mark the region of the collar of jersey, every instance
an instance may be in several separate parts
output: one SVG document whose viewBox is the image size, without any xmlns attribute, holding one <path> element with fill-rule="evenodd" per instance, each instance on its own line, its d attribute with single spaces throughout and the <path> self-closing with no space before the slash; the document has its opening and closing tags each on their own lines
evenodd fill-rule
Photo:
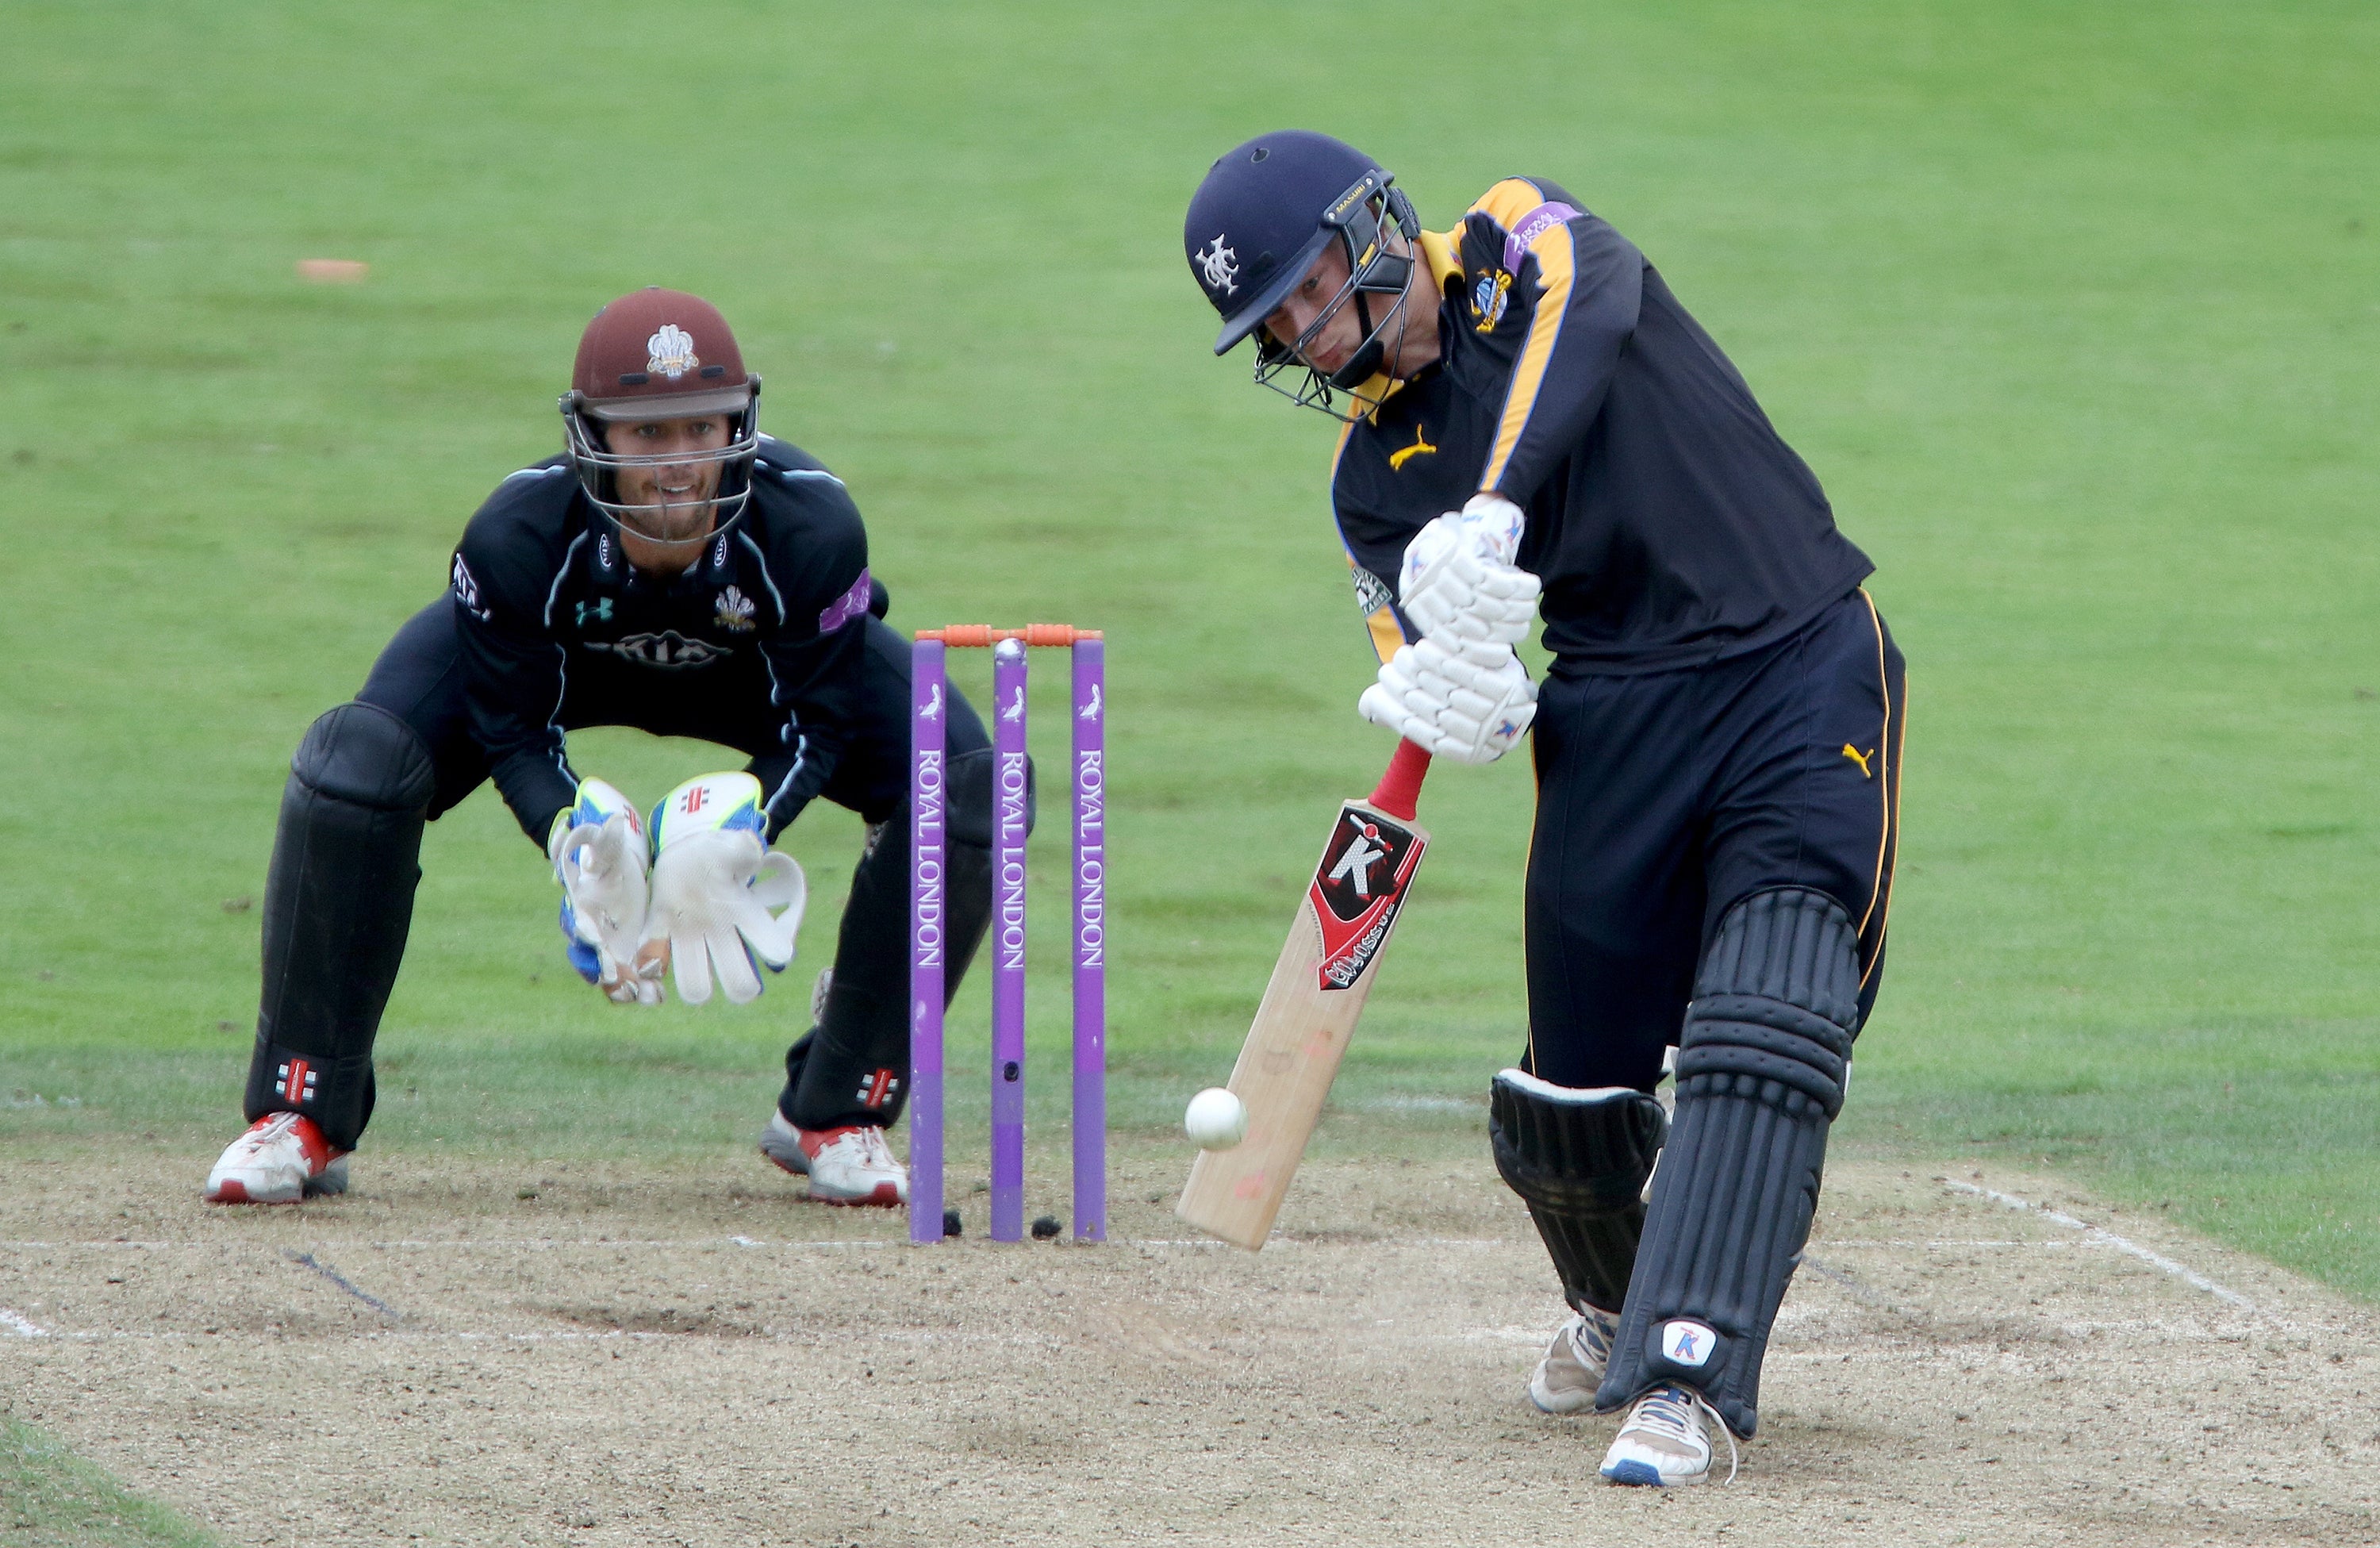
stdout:
<svg viewBox="0 0 2380 1548">
<path fill-rule="evenodd" d="M 1442 296 L 1450 285 L 1458 284 L 1464 275 L 1454 233 L 1439 233 L 1424 230 L 1418 238 L 1420 249 Z M 1351 393 L 1357 400 L 1370 403 L 1365 418 L 1376 422 L 1378 410 L 1407 383 L 1388 377 L 1384 372 L 1376 374 Z"/>
</svg>

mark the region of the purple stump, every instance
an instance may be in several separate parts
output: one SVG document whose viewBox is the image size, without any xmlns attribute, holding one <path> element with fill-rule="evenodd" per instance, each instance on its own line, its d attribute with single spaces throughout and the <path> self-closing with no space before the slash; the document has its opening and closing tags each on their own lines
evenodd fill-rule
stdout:
<svg viewBox="0 0 2380 1548">
<path fill-rule="evenodd" d="M 943 1234 L 943 1072 L 946 890 L 945 766 L 947 695 L 944 644 L 938 640 L 918 640 L 913 646 L 912 830 L 910 969 L 910 1236 L 913 1242 L 941 1241 Z"/>
<path fill-rule="evenodd" d="M 1021 640 L 1002 640 L 994 649 L 993 697 L 994 802 L 995 824 L 992 936 L 990 1237 L 997 1241 L 1021 1240 L 1024 1235 L 1025 1018 L 1027 755 L 1026 750 L 1026 650 Z"/>
<path fill-rule="evenodd" d="M 1106 884 L 1104 840 L 1104 641 L 1078 640 L 1073 647 L 1073 739 L 1074 896 L 1072 946 L 1073 970 L 1073 1089 L 1074 1233 L 1076 1240 L 1106 1240 L 1105 956 Z"/>
</svg>

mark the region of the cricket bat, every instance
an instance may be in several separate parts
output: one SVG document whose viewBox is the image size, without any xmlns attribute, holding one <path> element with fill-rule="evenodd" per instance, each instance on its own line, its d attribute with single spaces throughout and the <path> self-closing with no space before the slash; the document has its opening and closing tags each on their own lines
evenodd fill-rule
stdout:
<svg viewBox="0 0 2380 1548">
<path fill-rule="evenodd" d="M 1378 965 L 1429 839 L 1415 821 L 1417 798 L 1431 755 L 1411 741 L 1401 741 L 1386 774 L 1368 800 L 1347 800 L 1338 815 L 1227 1086 L 1247 1109 L 1247 1134 L 1232 1149 L 1199 1152 L 1176 1209 L 1179 1217 L 1201 1231 L 1249 1250 L 1260 1249 L 1269 1236 L 1370 991 Z"/>
</svg>

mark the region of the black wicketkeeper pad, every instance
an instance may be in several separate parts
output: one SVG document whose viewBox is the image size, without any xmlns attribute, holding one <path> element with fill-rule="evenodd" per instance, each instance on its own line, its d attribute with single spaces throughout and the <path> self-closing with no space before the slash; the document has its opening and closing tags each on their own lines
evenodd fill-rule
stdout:
<svg viewBox="0 0 2380 1548">
<path fill-rule="evenodd" d="M 1667 1133 L 1667 1117 L 1656 1098 L 1628 1088 L 1577 1089 L 1556 1086 L 1513 1067 L 1499 1073 L 1491 1087 L 1490 1128 L 1492 1152 L 1500 1175 L 1525 1203 L 1554 1263 L 1566 1298 L 1574 1310 L 1618 1310 L 1628 1286 L 1645 1215 L 1642 1193 Z"/>
<path fill-rule="evenodd" d="M 1675 1125 L 1653 1185 L 1645 1227 L 1607 1376 L 1596 1397 L 1599 1411 L 1617 1410 L 1657 1383 L 1676 1380 L 1698 1389 L 1737 1436 L 1755 1433 L 1759 1373 L 1775 1313 L 1800 1258 L 1815 1208 L 1828 1126 L 1840 1108 L 1859 1015 L 1856 934 L 1843 908 L 1822 893 L 1789 887 L 1755 894 L 1729 910 L 1706 955 L 1679 1047 Z"/>
<path fill-rule="evenodd" d="M 314 1118 L 333 1147 L 354 1147 L 372 1108 L 371 1045 L 403 955 L 419 877 L 418 852 L 436 779 L 428 750 L 407 724 L 377 706 L 351 701 L 316 720 L 294 757 L 283 798 L 262 912 L 262 992 L 245 1106 L 249 1120 L 285 1110 Z"/>
</svg>

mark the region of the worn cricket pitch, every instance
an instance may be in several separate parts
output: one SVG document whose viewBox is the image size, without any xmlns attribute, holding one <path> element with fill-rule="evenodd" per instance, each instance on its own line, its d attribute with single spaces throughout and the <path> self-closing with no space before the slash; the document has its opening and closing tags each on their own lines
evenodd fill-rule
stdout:
<svg viewBox="0 0 2380 1548">
<path fill-rule="evenodd" d="M 1956 1180 L 2055 1205 L 2125 1242 L 1953 1188 L 1921 1167 L 1839 1166 L 1769 1358 L 1761 1430 L 1733 1486 L 1662 1493 L 1600 1487 L 1592 1476 L 1613 1421 L 1536 1415 L 1521 1387 L 1560 1310 L 1524 1215 L 1482 1161 L 1311 1164 L 1263 1255 L 1184 1242 L 1168 1209 L 1181 1167 L 1153 1146 L 1122 1165 L 1112 1246 L 992 1245 L 975 1236 L 935 1249 L 905 1246 L 899 1217 L 808 1207 L 756 1160 L 718 1172 L 502 1166 L 382 1153 L 358 1158 L 356 1193 L 298 1209 L 225 1211 L 198 1204 L 192 1158 L 27 1160 L 0 1205 L 0 1408 L 58 1432 L 85 1455 L 240 1543 L 896 1544 L 1132 1541 L 1352 1542 L 1739 1541 L 1764 1543 L 2335 1543 L 2380 1538 L 2380 1364 L 2373 1310 L 2152 1221 L 2119 1217 L 2039 1177 L 1961 1169 Z"/>
</svg>

